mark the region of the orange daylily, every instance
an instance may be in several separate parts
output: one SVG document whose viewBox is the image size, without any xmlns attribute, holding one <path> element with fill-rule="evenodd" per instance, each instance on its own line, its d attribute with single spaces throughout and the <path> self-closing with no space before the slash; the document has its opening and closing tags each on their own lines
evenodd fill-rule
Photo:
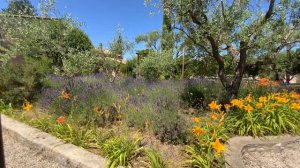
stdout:
<svg viewBox="0 0 300 168">
<path fill-rule="evenodd" d="M 217 120 L 218 116 L 218 114 L 216 113 L 214 113 L 209 117 L 213 120 Z"/>
<path fill-rule="evenodd" d="M 200 135 L 204 133 L 203 129 L 199 127 L 196 127 L 193 129 L 193 133 L 196 135 Z"/>
<path fill-rule="evenodd" d="M 300 104 L 298 103 L 294 103 L 290 104 L 292 105 L 291 109 L 295 110 L 299 110 L 300 108 Z"/>
<path fill-rule="evenodd" d="M 262 96 L 262 97 L 259 98 L 259 102 L 262 103 L 268 102 L 267 101 L 267 97 Z"/>
<path fill-rule="evenodd" d="M 261 78 L 259 82 L 258 83 L 259 86 L 268 86 L 270 83 L 269 79 L 265 78 Z"/>
<path fill-rule="evenodd" d="M 199 117 L 195 117 L 194 119 L 193 117 L 193 122 L 198 123 L 200 123 L 200 118 Z"/>
<path fill-rule="evenodd" d="M 61 116 L 57 118 L 56 121 L 58 123 L 64 123 L 65 121 L 65 117 Z"/>
<path fill-rule="evenodd" d="M 23 110 L 28 111 L 32 110 L 33 106 L 33 105 L 26 101 L 25 104 L 24 102 L 22 106 Z"/>
<path fill-rule="evenodd" d="M 71 94 L 66 92 L 66 91 L 63 90 L 61 93 L 61 97 L 64 99 L 70 99 L 71 95 Z"/>
<path fill-rule="evenodd" d="M 214 148 L 214 149 L 218 154 L 222 153 L 225 149 L 225 146 L 221 143 L 219 139 L 216 139 L 215 142 L 213 142 L 211 143 L 213 148 Z"/>
<path fill-rule="evenodd" d="M 263 104 L 261 103 L 257 103 L 256 106 L 258 108 L 262 108 L 263 106 Z"/>
<path fill-rule="evenodd" d="M 209 105 L 210 109 L 213 110 L 219 110 L 220 109 L 220 105 L 217 104 L 216 101 L 212 101 Z"/>
<path fill-rule="evenodd" d="M 249 95 L 244 99 L 248 102 L 251 102 L 252 101 L 252 97 L 253 96 Z"/>
<path fill-rule="evenodd" d="M 248 113 L 252 111 L 253 111 L 253 107 L 252 106 L 248 104 L 248 105 L 243 108 L 248 112 Z"/>
<path fill-rule="evenodd" d="M 282 103 L 287 103 L 289 100 L 287 98 L 283 97 L 276 97 L 277 102 Z"/>
<path fill-rule="evenodd" d="M 233 106 L 238 106 L 236 107 L 242 108 L 243 106 L 243 101 L 238 99 L 233 99 L 231 102 Z"/>
</svg>

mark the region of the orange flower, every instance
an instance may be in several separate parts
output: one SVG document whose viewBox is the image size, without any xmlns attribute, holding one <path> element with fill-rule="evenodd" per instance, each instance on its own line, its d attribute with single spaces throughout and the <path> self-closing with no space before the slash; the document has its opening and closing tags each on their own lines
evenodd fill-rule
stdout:
<svg viewBox="0 0 300 168">
<path fill-rule="evenodd" d="M 256 106 L 258 108 L 262 108 L 263 106 L 263 104 L 261 103 L 257 103 Z"/>
<path fill-rule="evenodd" d="M 249 95 L 244 99 L 248 102 L 251 102 L 252 101 L 252 97 L 253 96 Z"/>
<path fill-rule="evenodd" d="M 259 82 L 258 83 L 259 86 L 268 86 L 270 83 L 269 79 L 265 78 L 261 78 Z"/>
<path fill-rule="evenodd" d="M 264 103 L 267 102 L 267 97 L 260 97 L 259 100 L 260 103 Z"/>
<path fill-rule="evenodd" d="M 253 111 L 253 107 L 252 106 L 248 104 L 248 105 L 243 108 L 248 112 L 248 113 L 252 111 Z"/>
<path fill-rule="evenodd" d="M 209 117 L 213 120 L 217 120 L 218 116 L 218 114 L 216 113 L 214 113 Z"/>
<path fill-rule="evenodd" d="M 243 105 L 243 101 L 238 99 L 233 99 L 231 102 L 233 106 L 236 106 L 242 109 Z"/>
<path fill-rule="evenodd" d="M 300 99 L 300 94 L 299 94 L 295 92 L 291 92 L 290 94 L 292 98 L 296 99 Z"/>
<path fill-rule="evenodd" d="M 100 108 L 96 106 L 96 107 L 93 108 L 93 112 L 97 113 L 100 112 Z"/>
<path fill-rule="evenodd" d="M 291 109 L 295 110 L 299 110 L 300 108 L 300 104 L 298 103 L 294 103 L 290 104 L 292 105 Z"/>
<path fill-rule="evenodd" d="M 33 105 L 26 101 L 25 104 L 24 102 L 22 106 L 23 110 L 28 111 L 32 110 L 33 106 Z"/>
<path fill-rule="evenodd" d="M 64 123 L 65 121 L 65 117 L 61 116 L 57 118 L 56 121 L 58 123 Z"/>
<path fill-rule="evenodd" d="M 195 117 L 194 119 L 193 117 L 193 122 L 198 123 L 200 123 L 200 118 L 199 117 Z"/>
<path fill-rule="evenodd" d="M 222 153 L 225 149 L 225 146 L 221 143 L 219 139 L 216 139 L 215 142 L 213 142 L 211 143 L 213 148 L 214 148 L 214 149 L 218 154 Z"/>
<path fill-rule="evenodd" d="M 196 135 L 200 135 L 204 133 L 203 129 L 200 128 L 200 127 L 196 127 L 193 129 L 193 133 Z"/>
<path fill-rule="evenodd" d="M 213 110 L 219 110 L 220 109 L 220 105 L 217 104 L 216 101 L 212 101 L 209 105 L 210 109 Z"/>
<path fill-rule="evenodd" d="M 64 99 L 70 99 L 71 94 L 66 92 L 66 91 L 63 90 L 61 93 L 61 97 Z"/>
<path fill-rule="evenodd" d="M 283 97 L 276 97 L 275 100 L 276 98 L 277 102 L 282 103 L 287 103 L 289 100 L 287 98 Z"/>
</svg>

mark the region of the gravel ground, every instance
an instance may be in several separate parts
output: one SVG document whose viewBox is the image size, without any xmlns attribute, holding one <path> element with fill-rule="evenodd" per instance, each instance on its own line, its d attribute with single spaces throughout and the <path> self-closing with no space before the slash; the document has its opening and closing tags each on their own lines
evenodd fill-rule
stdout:
<svg viewBox="0 0 300 168">
<path fill-rule="evenodd" d="M 243 155 L 243 161 L 245 165 L 245 168 L 300 168 L 300 141 L 296 141 L 280 148 L 261 151 L 247 152 Z"/>
<path fill-rule="evenodd" d="M 32 149 L 21 144 L 17 142 L 13 139 L 7 135 L 3 135 L 4 142 L 5 158 L 6 164 L 6 168 L 62 168 L 64 167 L 58 164 L 53 161 L 49 160 L 46 156 L 42 155 L 40 151 Z"/>
</svg>

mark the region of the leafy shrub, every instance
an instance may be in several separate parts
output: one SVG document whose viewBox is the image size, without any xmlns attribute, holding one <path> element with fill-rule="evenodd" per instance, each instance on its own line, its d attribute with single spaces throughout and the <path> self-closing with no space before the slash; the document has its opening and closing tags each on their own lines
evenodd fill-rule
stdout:
<svg viewBox="0 0 300 168">
<path fill-rule="evenodd" d="M 152 55 L 142 59 L 140 65 L 139 69 L 136 70 L 139 71 L 140 71 L 141 75 L 150 80 L 161 79 L 167 79 L 173 77 L 174 77 L 174 72 L 176 71 L 176 67 L 175 60 L 173 60 L 172 55 L 169 53 L 166 52 L 161 54 L 157 53 L 151 53 Z"/>
<path fill-rule="evenodd" d="M 221 84 L 216 82 L 203 79 L 198 79 L 200 80 L 191 80 L 187 81 L 181 94 L 181 97 L 187 106 L 199 109 L 207 109 L 207 105 L 210 101 L 214 100 L 218 99 L 217 100 L 221 101 L 225 99 L 224 97 L 225 93 Z"/>
<path fill-rule="evenodd" d="M 300 95 L 294 92 L 289 93 L 272 93 L 258 98 L 254 98 L 250 95 L 243 99 L 236 99 L 232 100 L 232 104 L 235 108 L 231 110 L 227 120 L 228 128 L 232 127 L 234 133 L 241 135 L 263 136 L 268 135 L 279 135 L 287 133 L 292 133 L 294 134 L 299 133 L 300 101 L 299 103 Z"/>
<path fill-rule="evenodd" d="M 92 73 L 97 69 L 98 59 L 96 54 L 90 51 L 84 51 L 78 52 L 72 49 L 62 61 L 63 62 L 63 66 L 62 68 L 63 74 L 70 76 L 87 75 L 91 74 Z"/>
<path fill-rule="evenodd" d="M 1 75 L 0 84 L 0 95 L 5 103 L 11 103 L 15 106 L 19 106 L 23 103 L 25 99 L 32 100 L 37 98 L 37 94 L 41 90 L 44 77 L 50 72 L 50 60 L 45 57 L 39 59 L 35 59 L 27 57 L 17 57 L 1 67 L 0 68 L 0 77 Z"/>
<path fill-rule="evenodd" d="M 101 146 L 102 151 L 105 153 L 110 160 L 109 166 L 110 168 L 114 168 L 118 166 L 127 166 L 130 164 L 130 160 L 131 160 L 140 153 L 142 148 L 140 147 L 139 146 L 139 140 L 129 139 L 127 137 L 123 136 L 124 137 L 116 137 L 108 140 L 103 144 Z"/>
<path fill-rule="evenodd" d="M 84 51 L 92 49 L 93 46 L 91 41 L 87 35 L 81 30 L 77 28 L 73 28 L 69 33 L 67 36 L 67 39 L 69 47 L 79 51 Z"/>
</svg>

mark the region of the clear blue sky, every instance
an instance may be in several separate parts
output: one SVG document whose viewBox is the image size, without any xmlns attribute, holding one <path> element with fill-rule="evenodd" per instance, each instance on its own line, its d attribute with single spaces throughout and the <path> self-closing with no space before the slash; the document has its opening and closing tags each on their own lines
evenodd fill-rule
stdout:
<svg viewBox="0 0 300 168">
<path fill-rule="evenodd" d="M 116 35 L 116 31 L 119 26 L 124 30 L 124 34 L 125 38 L 133 42 L 137 35 L 144 34 L 152 30 L 160 30 L 162 22 L 162 16 L 158 13 L 156 9 L 144 6 L 144 0 L 57 0 L 57 9 L 61 14 L 66 13 L 70 13 L 72 17 L 80 21 L 80 22 L 84 22 L 86 26 L 81 28 L 88 34 L 92 41 L 95 46 L 98 46 L 99 43 L 103 43 L 104 47 L 108 47 L 108 42 L 112 40 Z M 0 0 L 0 8 L 2 9 L 7 7 L 7 3 L 6 0 Z M 39 0 L 31 0 L 32 4 L 37 8 Z M 154 16 L 150 16 L 151 9 L 152 10 L 156 11 Z M 138 49 L 143 49 L 143 45 L 140 45 L 135 47 Z"/>
</svg>

